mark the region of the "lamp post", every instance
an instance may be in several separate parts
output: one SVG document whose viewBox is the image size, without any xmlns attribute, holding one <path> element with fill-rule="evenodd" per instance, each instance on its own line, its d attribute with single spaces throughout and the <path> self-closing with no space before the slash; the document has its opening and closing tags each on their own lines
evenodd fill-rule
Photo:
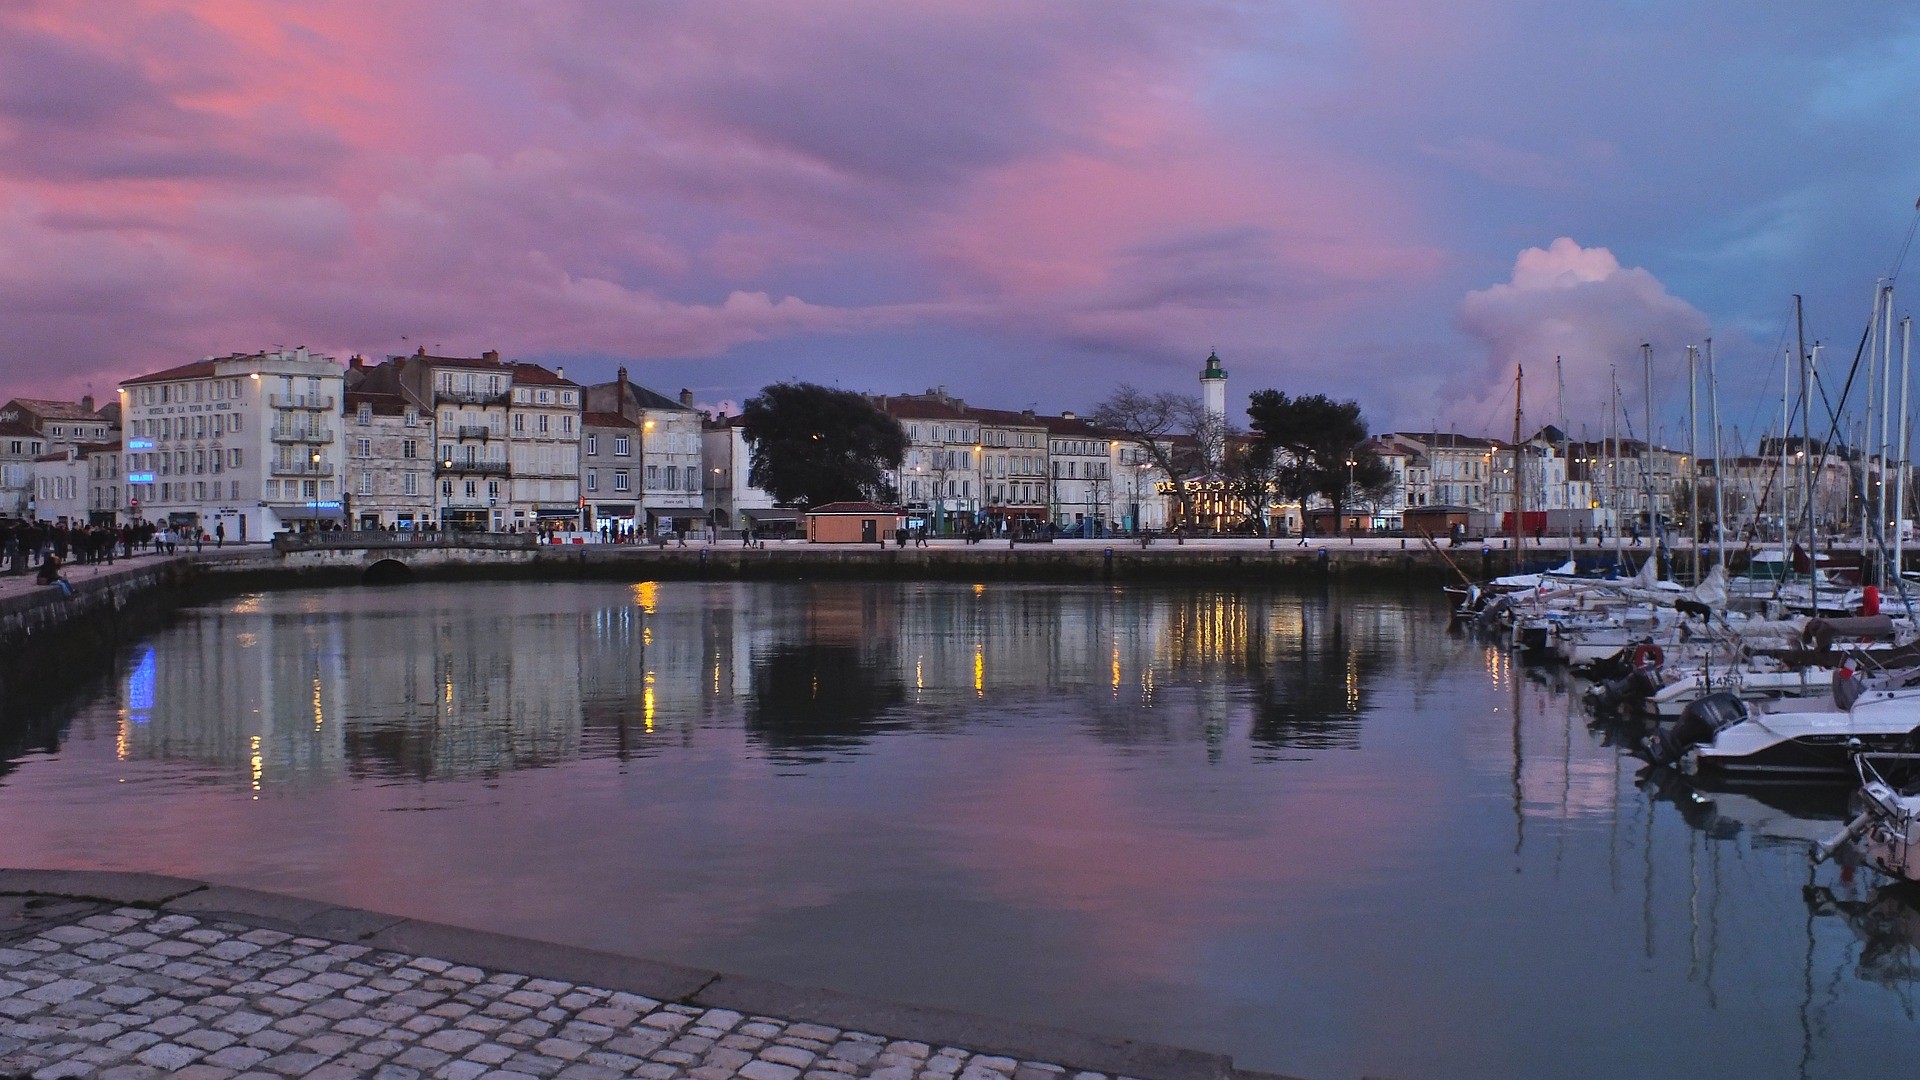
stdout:
<svg viewBox="0 0 1920 1080">
<path fill-rule="evenodd" d="M 321 456 L 316 449 L 309 454 L 310 474 L 314 478 L 306 482 L 312 485 L 313 497 L 311 504 L 311 512 L 313 520 L 313 528 L 315 532 L 319 531 L 318 513 L 319 467 Z"/>
<path fill-rule="evenodd" d="M 442 487 L 444 496 L 440 526 L 440 532 L 444 538 L 451 528 L 450 517 L 453 486 L 451 475 L 453 460 L 449 457 L 442 461 L 443 471 Z"/>
<path fill-rule="evenodd" d="M 1349 482 L 1345 490 L 1345 502 L 1350 504 L 1354 497 L 1355 471 L 1357 464 L 1357 458 L 1350 453 L 1344 461 L 1349 470 Z M 1336 518 L 1336 527 L 1341 523 Z M 1342 506 L 1341 511 L 1345 510 L 1347 506 Z"/>
</svg>

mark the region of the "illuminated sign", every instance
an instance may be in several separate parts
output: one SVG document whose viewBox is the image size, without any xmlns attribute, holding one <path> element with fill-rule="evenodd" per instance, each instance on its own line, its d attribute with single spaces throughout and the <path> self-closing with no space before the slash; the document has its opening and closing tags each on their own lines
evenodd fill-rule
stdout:
<svg viewBox="0 0 1920 1080">
<path fill-rule="evenodd" d="M 155 474 L 149 473 L 133 473 L 128 475 L 128 483 L 153 483 L 155 480 Z"/>
<path fill-rule="evenodd" d="M 153 441 L 145 439 L 129 440 L 128 448 L 132 450 L 148 450 L 154 447 Z"/>
</svg>

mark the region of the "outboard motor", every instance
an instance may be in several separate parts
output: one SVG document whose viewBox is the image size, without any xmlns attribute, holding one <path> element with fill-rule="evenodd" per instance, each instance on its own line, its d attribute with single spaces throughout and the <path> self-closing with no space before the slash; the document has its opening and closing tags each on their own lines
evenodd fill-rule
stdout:
<svg viewBox="0 0 1920 1080">
<path fill-rule="evenodd" d="M 1679 718 L 1648 736 L 1644 745 L 1649 756 L 1656 764 L 1673 765 L 1692 747 L 1711 741 L 1721 730 L 1748 718 L 1749 712 L 1744 702 L 1734 693 L 1722 691 L 1704 696 L 1688 704 Z"/>
<path fill-rule="evenodd" d="M 1639 704 L 1658 692 L 1664 684 L 1660 656 L 1655 653 L 1651 655 L 1638 655 L 1632 669 L 1624 676 L 1598 684 L 1589 689 L 1587 698 L 1596 711 L 1612 711 L 1629 704 Z"/>
</svg>

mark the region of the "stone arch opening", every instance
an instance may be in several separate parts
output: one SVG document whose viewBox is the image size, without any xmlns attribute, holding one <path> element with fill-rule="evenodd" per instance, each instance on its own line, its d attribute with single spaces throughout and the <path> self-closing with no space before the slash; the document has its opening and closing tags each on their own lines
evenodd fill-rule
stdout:
<svg viewBox="0 0 1920 1080">
<path fill-rule="evenodd" d="M 397 559 L 385 558 L 377 561 L 367 568 L 363 575 L 363 583 L 377 585 L 401 583 L 413 580 L 415 576 L 410 567 Z"/>
</svg>

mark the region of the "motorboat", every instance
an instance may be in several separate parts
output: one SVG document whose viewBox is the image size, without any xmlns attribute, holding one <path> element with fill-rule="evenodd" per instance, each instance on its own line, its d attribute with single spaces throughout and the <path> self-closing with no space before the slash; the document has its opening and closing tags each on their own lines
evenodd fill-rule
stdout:
<svg viewBox="0 0 1920 1080">
<path fill-rule="evenodd" d="M 1884 778 L 1875 764 L 1875 755 L 1863 754 L 1854 759 L 1862 781 L 1858 797 L 1862 809 L 1842 831 L 1819 845 L 1814 854 L 1815 862 L 1824 861 L 1845 845 L 1851 845 L 1864 861 L 1884 874 L 1905 881 L 1920 881 L 1920 792 L 1898 788 Z"/>
<path fill-rule="evenodd" d="M 1645 750 L 1656 763 L 1675 765 L 1687 774 L 1794 781 L 1835 781 L 1853 775 L 1853 755 L 1860 753 L 1906 753 L 1920 750 L 1920 673 L 1920 667 L 1862 675 L 1850 663 L 1834 670 L 1828 699 L 1749 703 L 1726 691 L 1715 692 L 1688 705 L 1679 718 L 1655 731 L 1646 741 Z"/>
</svg>

